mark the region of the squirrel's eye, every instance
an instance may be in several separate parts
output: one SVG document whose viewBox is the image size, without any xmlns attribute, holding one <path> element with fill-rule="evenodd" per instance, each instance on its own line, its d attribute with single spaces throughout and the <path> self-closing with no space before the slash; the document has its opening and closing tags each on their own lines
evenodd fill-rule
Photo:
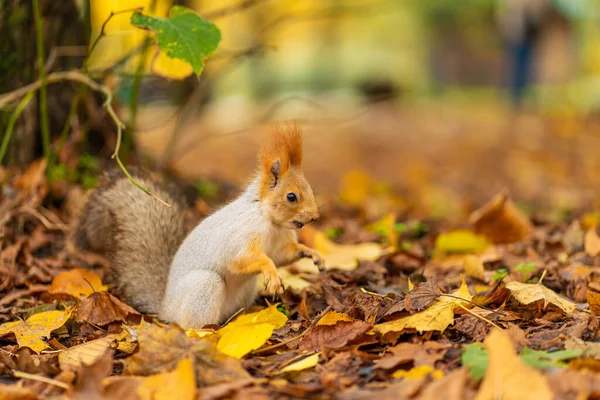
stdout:
<svg viewBox="0 0 600 400">
<path fill-rule="evenodd" d="M 287 196 L 287 200 L 290 202 L 296 202 L 297 200 L 297 198 L 295 194 L 293 193 L 288 193 Z"/>
</svg>

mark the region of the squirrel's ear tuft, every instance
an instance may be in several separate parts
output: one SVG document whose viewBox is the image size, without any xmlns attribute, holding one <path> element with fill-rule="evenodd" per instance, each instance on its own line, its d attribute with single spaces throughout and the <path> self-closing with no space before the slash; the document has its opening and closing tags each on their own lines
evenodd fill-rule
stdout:
<svg viewBox="0 0 600 400">
<path fill-rule="evenodd" d="M 271 177 L 269 186 L 271 187 L 269 188 L 273 188 L 277 185 L 281 172 L 281 163 L 279 159 L 276 159 L 272 164 L 270 170 Z"/>
</svg>

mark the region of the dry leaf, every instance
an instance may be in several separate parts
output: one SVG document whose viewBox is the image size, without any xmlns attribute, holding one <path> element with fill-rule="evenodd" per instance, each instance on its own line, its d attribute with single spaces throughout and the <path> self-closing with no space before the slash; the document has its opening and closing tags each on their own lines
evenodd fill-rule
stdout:
<svg viewBox="0 0 600 400">
<path fill-rule="evenodd" d="M 468 230 L 455 230 L 438 235 L 435 244 L 435 251 L 436 255 L 479 252 L 490 246 L 490 244 L 485 237 Z"/>
<path fill-rule="evenodd" d="M 345 313 L 341 313 L 334 311 L 329 311 L 317 322 L 316 326 L 329 325 L 334 325 L 338 322 L 344 321 L 349 322 L 353 322 L 356 320 Z"/>
<path fill-rule="evenodd" d="M 462 368 L 454 370 L 444 377 L 436 380 L 428 384 L 416 398 L 416 400 L 440 400 L 440 394 L 443 393 L 444 400 L 461 400 L 467 398 L 465 395 L 465 387 L 467 383 L 468 374 L 465 368 Z"/>
<path fill-rule="evenodd" d="M 300 349 L 312 351 L 319 350 L 324 346 L 331 349 L 340 349 L 346 346 L 354 340 L 367 332 L 371 329 L 372 324 L 362 321 L 340 321 L 332 325 L 317 325 L 304 337 L 300 343 Z"/>
<path fill-rule="evenodd" d="M 529 304 L 541 300 L 544 302 L 544 309 L 550 303 L 558 307 L 564 312 L 569 314 L 576 310 L 576 304 L 560 296 L 555 292 L 539 283 L 535 284 L 530 284 L 518 282 L 510 282 L 506 284 L 506 288 L 510 290 L 514 298 L 523 304 Z"/>
<path fill-rule="evenodd" d="M 85 269 L 76 268 L 69 271 L 63 272 L 57 275 L 53 280 L 48 291 L 50 293 L 65 293 L 77 298 L 83 295 L 87 296 L 97 292 L 107 291 L 108 287 L 102 284 L 102 282 L 99 276 L 93 272 Z"/>
<path fill-rule="evenodd" d="M 244 315 L 237 318 L 218 331 L 219 339 L 217 345 L 218 350 L 231 357 L 241 358 L 251 351 L 260 348 L 271 336 L 274 330 L 283 326 L 287 321 L 287 317 L 277 309 L 277 305 L 274 305 L 258 312 Z"/>
<path fill-rule="evenodd" d="M 83 365 L 92 365 L 102 357 L 116 339 L 110 335 L 100 339 L 93 340 L 89 342 L 69 348 L 61 352 L 58 358 L 61 370 L 76 371 Z"/>
<path fill-rule="evenodd" d="M 593 257 L 600 253 L 600 238 L 596 231 L 596 226 L 594 225 L 586 232 L 584 242 L 584 247 L 586 254 L 587 254 Z"/>
<path fill-rule="evenodd" d="M 583 350 L 582 357 L 591 357 L 597 360 L 600 360 L 600 343 L 596 342 L 587 342 L 575 337 L 569 337 L 564 341 L 565 350 Z"/>
<path fill-rule="evenodd" d="M 499 330 L 495 329 L 485 339 L 484 343 L 489 355 L 489 360 L 484 378 L 475 400 L 494 400 L 498 399 L 509 400 L 527 400 L 531 399 L 542 400 L 553 400 L 553 395 L 546 379 L 541 373 L 525 364 L 517 355 L 507 333 Z"/>
<path fill-rule="evenodd" d="M 418 283 L 406 296 L 404 301 L 405 309 L 412 313 L 419 311 L 431 305 L 441 293 L 440 289 L 433 280 L 429 280 L 429 281 Z"/>
<path fill-rule="evenodd" d="M 478 255 L 467 255 L 464 259 L 464 267 L 466 275 L 485 282 L 485 271 L 483 263 Z"/>
<path fill-rule="evenodd" d="M 513 243 L 524 239 L 532 230 L 532 226 L 527 216 L 522 213 L 508 196 L 508 191 L 503 191 L 492 199 L 489 203 L 472 213 L 469 220 L 474 227 L 475 232 L 482 234 L 494 243 Z"/>
<path fill-rule="evenodd" d="M 40 192 L 41 197 L 44 197 L 47 190 L 46 169 L 47 161 L 44 157 L 31 163 L 25 172 L 16 179 L 14 183 L 14 187 L 20 190 L 23 194 L 28 195 L 35 193 Z"/>
<path fill-rule="evenodd" d="M 398 244 L 398 240 L 399 236 L 395 226 L 396 218 L 396 213 L 389 213 L 383 217 L 379 220 L 368 225 L 366 229 L 372 232 L 378 233 L 386 238 L 386 242 L 392 252 L 396 250 Z"/>
<path fill-rule="evenodd" d="M 371 178 L 365 171 L 355 170 L 346 173 L 341 182 L 339 191 L 341 201 L 349 205 L 360 207 L 366 201 L 372 190 L 373 183 Z"/>
<path fill-rule="evenodd" d="M 319 360 L 319 353 L 316 353 L 307 357 L 306 357 L 299 361 L 293 363 L 281 369 L 277 374 L 289 372 L 293 372 L 305 370 L 313 367 L 317 365 Z"/>
<path fill-rule="evenodd" d="M 425 331 L 439 331 L 443 332 L 448 326 L 454 322 L 454 309 L 459 308 L 462 302 L 460 299 L 471 301 L 472 297 L 465 282 L 463 281 L 461 287 L 451 294 L 455 297 L 440 296 L 430 307 L 418 313 L 392 321 L 376 325 L 374 330 L 384 336 L 389 332 L 400 333 L 406 329 L 412 328 L 421 333 Z"/>
<path fill-rule="evenodd" d="M 196 385 L 194 365 L 192 359 L 181 359 L 178 363 L 174 371 L 152 376 L 144 380 L 142 384 L 137 387 L 137 394 L 141 400 L 167 400 L 171 399 L 186 400 L 194 400 L 196 397 Z"/>
<path fill-rule="evenodd" d="M 0 388 L 0 400 L 37 400 L 41 398 L 37 394 L 29 389 L 22 386 L 23 381 L 16 384 L 10 385 L 2 385 Z"/>
<path fill-rule="evenodd" d="M 170 326 L 163 328 L 151 324 L 147 331 L 138 334 L 139 351 L 135 353 L 125 361 L 125 371 L 132 375 L 151 375 L 175 369 L 180 360 L 192 358 L 195 362 L 198 385 L 210 385 L 238 379 L 249 379 L 249 375 L 238 359 L 227 356 L 217 350 L 214 342 L 209 340 L 188 338 L 183 330 L 176 326 Z"/>
<path fill-rule="evenodd" d="M 52 311 L 41 312 L 33 315 L 24 321 L 15 321 L 6 323 L 0 326 L 0 337 L 10 333 L 14 334 L 20 347 L 27 347 L 39 354 L 43 350 L 50 346 L 40 338 L 45 337 L 49 337 L 52 331 L 61 327 L 69 318 L 71 314 L 71 310 L 60 311 L 56 310 Z"/>
<path fill-rule="evenodd" d="M 312 247 L 320 253 L 324 258 L 328 270 L 344 270 L 348 271 L 353 270 L 357 267 L 359 261 L 374 261 L 378 259 L 389 252 L 389 249 L 385 251 L 379 243 L 364 243 L 353 245 L 340 245 L 333 242 L 328 239 L 325 234 L 309 226 L 304 228 L 303 237 L 305 241 L 311 243 Z M 302 259 L 293 264 L 295 268 L 303 272 L 315 273 L 317 270 L 311 259 Z"/>
<path fill-rule="evenodd" d="M 95 325 L 104 326 L 116 321 L 125 321 L 130 314 L 139 315 L 136 310 L 124 303 L 108 292 L 96 292 L 83 299 L 78 307 L 75 319 L 78 322 L 86 321 Z"/>
<path fill-rule="evenodd" d="M 598 316 L 600 316 L 600 293 L 595 291 L 591 290 L 591 288 L 588 288 L 587 299 L 591 311 L 593 315 Z"/>
</svg>

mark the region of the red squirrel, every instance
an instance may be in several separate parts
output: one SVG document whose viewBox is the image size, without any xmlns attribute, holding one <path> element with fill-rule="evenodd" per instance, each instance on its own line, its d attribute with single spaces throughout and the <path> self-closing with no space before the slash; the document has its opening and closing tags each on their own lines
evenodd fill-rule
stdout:
<svg viewBox="0 0 600 400">
<path fill-rule="evenodd" d="M 105 253 L 111 258 L 113 277 L 118 289 L 132 306 L 145 313 L 158 314 L 160 319 L 176 323 L 185 328 L 199 328 L 205 325 L 222 323 L 242 308 L 251 306 L 258 294 L 258 276 L 262 273 L 267 293 L 283 293 L 283 286 L 276 268 L 293 263 L 301 258 L 311 258 L 320 271 L 325 269 L 323 257 L 315 250 L 298 243 L 296 230 L 317 220 L 320 216 L 313 192 L 301 169 L 302 157 L 302 133 L 297 125 L 276 128 L 270 141 L 263 146 L 258 156 L 258 169 L 250 185 L 233 201 L 221 208 L 198 224 L 191 233 L 186 234 L 183 221 L 183 199 L 167 186 L 160 184 L 156 179 L 135 175 L 139 182 L 171 204 L 171 208 L 164 206 L 134 186 L 124 177 L 110 179 L 92 192 L 80 213 L 80 218 L 73 236 L 73 243 L 77 248 Z"/>
</svg>

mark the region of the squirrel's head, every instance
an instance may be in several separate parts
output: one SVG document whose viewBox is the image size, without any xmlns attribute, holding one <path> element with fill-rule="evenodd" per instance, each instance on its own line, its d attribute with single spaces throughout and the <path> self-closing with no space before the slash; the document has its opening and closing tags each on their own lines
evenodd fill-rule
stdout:
<svg viewBox="0 0 600 400">
<path fill-rule="evenodd" d="M 299 229 L 305 225 L 316 221 L 320 216 L 312 190 L 301 169 L 302 155 L 302 135 L 299 127 L 295 124 L 288 127 L 277 127 L 270 142 L 263 146 L 259 156 L 260 192 L 260 201 L 268 210 L 269 215 L 274 223 L 288 228 Z"/>
</svg>

